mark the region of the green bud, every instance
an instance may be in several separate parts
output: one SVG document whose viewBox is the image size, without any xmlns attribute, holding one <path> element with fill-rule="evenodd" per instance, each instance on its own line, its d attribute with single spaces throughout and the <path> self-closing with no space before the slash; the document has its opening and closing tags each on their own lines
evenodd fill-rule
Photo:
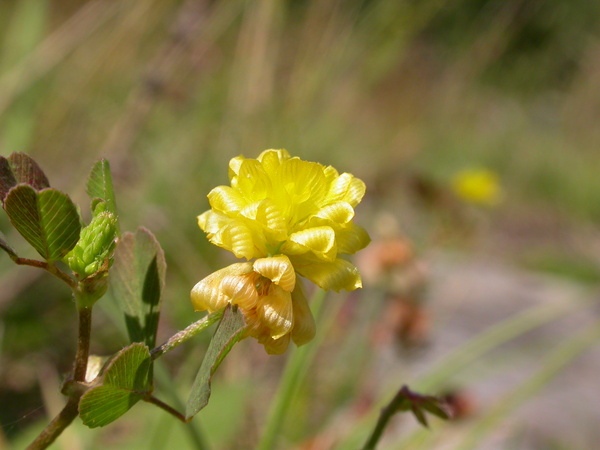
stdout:
<svg viewBox="0 0 600 450">
<path fill-rule="evenodd" d="M 117 227 L 117 220 L 114 214 L 107 212 L 101 212 L 93 218 L 90 224 L 81 231 L 79 240 L 73 249 L 67 254 L 65 259 L 68 265 L 80 280 L 91 276 L 102 270 L 107 270 L 112 264 L 112 256 L 116 245 Z"/>
<path fill-rule="evenodd" d="M 85 278 L 78 282 L 77 287 L 74 291 L 75 300 L 78 308 L 85 307 L 92 307 L 96 301 L 100 299 L 106 292 L 108 288 L 108 268 L 98 271 L 92 275 Z"/>
<path fill-rule="evenodd" d="M 93 216 L 96 216 L 103 212 L 104 212 L 108 211 L 108 207 L 106 201 L 99 198 L 94 198 L 92 201 L 91 207 L 93 214 Z"/>
</svg>

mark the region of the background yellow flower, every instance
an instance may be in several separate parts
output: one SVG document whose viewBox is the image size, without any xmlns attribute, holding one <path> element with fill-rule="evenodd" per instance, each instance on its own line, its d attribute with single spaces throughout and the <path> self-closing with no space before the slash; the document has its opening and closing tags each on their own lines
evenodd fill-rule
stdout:
<svg viewBox="0 0 600 450">
<path fill-rule="evenodd" d="M 502 197 L 502 191 L 497 174 L 487 169 L 466 169 L 455 175 L 452 185 L 454 192 L 464 201 L 475 204 L 490 206 L 499 203 Z"/>
</svg>

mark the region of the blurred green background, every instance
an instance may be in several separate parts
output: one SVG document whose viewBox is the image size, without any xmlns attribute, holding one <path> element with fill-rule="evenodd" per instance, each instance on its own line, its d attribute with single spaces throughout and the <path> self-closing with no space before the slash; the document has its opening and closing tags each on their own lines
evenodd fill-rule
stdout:
<svg viewBox="0 0 600 450">
<path fill-rule="evenodd" d="M 410 417 L 398 418 L 381 448 L 474 448 L 494 438 L 526 448 L 590 448 L 600 438 L 594 419 L 600 399 L 589 378 L 599 364 L 593 354 L 577 365 L 574 358 L 595 344 L 593 336 L 551 353 L 587 326 L 596 325 L 593 303 L 600 278 L 600 126 L 600 3 L 586 0 L 423 0 L 174 1 L 170 0 L 1 0 L 0 5 L 0 153 L 27 152 L 44 168 L 53 186 L 70 194 L 89 218 L 84 186 L 91 166 L 101 156 L 111 160 L 123 229 L 147 226 L 164 246 L 168 264 L 168 283 L 159 335 L 161 341 L 199 317 L 189 305 L 189 290 L 199 279 L 230 261 L 224 251 L 210 246 L 194 220 L 207 206 L 206 194 L 214 186 L 227 183 L 227 161 L 234 156 L 256 157 L 265 148 L 285 148 L 301 158 L 328 164 L 365 180 L 368 193 L 355 219 L 370 231 L 374 242 L 402 242 L 387 277 L 368 276 L 361 293 L 331 295 L 319 352 L 282 435 L 282 448 L 356 448 L 373 424 L 378 410 L 405 381 L 435 392 L 450 390 L 468 405 L 463 419 L 446 425 L 436 421 L 428 435 L 416 430 Z M 52 278 L 27 267 L 14 267 L 8 257 L 0 255 L 0 445 L 22 447 L 61 405 L 57 387 L 73 360 L 76 313 L 67 290 Z M 234 350 L 219 373 L 211 405 L 186 428 L 147 405 L 138 405 L 119 422 L 99 431 L 76 426 L 55 448 L 195 448 L 192 429 L 202 429 L 215 448 L 253 448 L 286 357 L 267 357 L 255 343 L 245 341 Z M 166 359 L 157 382 L 157 396 L 174 401 L 185 397 L 208 339 L 198 338 Z M 462 170 L 484 168 L 497 175 L 503 198 L 495 205 L 476 205 L 453 192 L 453 180 Z M 92 351 L 102 355 L 118 350 L 125 341 L 120 320 L 100 305 L 95 317 Z M 34 256 L 1 214 L 0 229 L 23 256 Z M 360 263 L 369 271 L 382 256 L 373 251 Z M 398 322 L 385 319 L 401 303 Z M 495 326 L 496 334 L 476 338 Z"/>
</svg>

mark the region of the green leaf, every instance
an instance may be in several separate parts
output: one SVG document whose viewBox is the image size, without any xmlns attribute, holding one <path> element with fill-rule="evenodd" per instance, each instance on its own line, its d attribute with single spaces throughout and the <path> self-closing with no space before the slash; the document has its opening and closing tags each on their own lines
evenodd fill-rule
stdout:
<svg viewBox="0 0 600 450">
<path fill-rule="evenodd" d="M 91 199 L 99 198 L 105 201 L 107 205 L 107 210 L 117 215 L 115 198 L 113 185 L 109 162 L 105 159 L 100 159 L 93 167 L 88 179 L 87 188 L 86 190 Z"/>
<path fill-rule="evenodd" d="M 446 402 L 436 397 L 429 397 L 428 400 L 422 403 L 421 407 L 425 410 L 434 415 L 442 419 L 447 420 L 452 418 L 452 415 L 448 406 Z"/>
<path fill-rule="evenodd" d="M 136 233 L 124 233 L 118 243 L 114 256 L 114 263 L 110 273 L 113 293 L 124 313 L 129 336 L 132 342 L 144 342 L 152 349 L 155 345 L 162 291 L 164 285 L 166 266 L 164 255 L 159 243 L 150 231 L 141 226 Z"/>
<path fill-rule="evenodd" d="M 149 379 L 150 363 L 150 352 L 146 345 L 139 343 L 133 343 L 119 352 L 107 365 L 96 386 L 85 392 L 80 399 L 79 412 L 83 423 L 90 428 L 105 426 L 117 419 L 130 409 L 133 405 L 146 396 L 150 394 L 150 383 Z"/>
<path fill-rule="evenodd" d="M 417 420 L 421 425 L 427 428 L 429 427 L 427 419 L 424 413 L 421 409 L 421 408 L 416 405 L 412 405 L 410 409 Z"/>
<path fill-rule="evenodd" d="M 198 373 L 193 384 L 191 393 L 186 406 L 186 418 L 188 419 L 192 417 L 205 407 L 208 403 L 211 391 L 211 380 L 213 375 L 222 361 L 229 352 L 235 343 L 241 339 L 246 326 L 243 314 L 237 308 L 233 308 L 229 305 L 226 309 L 215 333 L 210 343 Z"/>
<path fill-rule="evenodd" d="M 8 158 L 0 157 L 0 199 L 4 202 L 7 195 L 11 188 L 21 183 L 28 184 L 36 190 L 44 189 L 49 187 L 49 183 L 47 177 L 37 163 L 30 157 L 23 153 L 17 152 L 11 154 Z"/>
<path fill-rule="evenodd" d="M 51 188 L 36 191 L 31 185 L 20 184 L 10 190 L 5 199 L 4 207 L 12 224 L 27 241 L 47 260 L 59 260 L 71 250 L 78 241 L 81 228 L 80 217 L 76 207 L 67 195 Z"/>
<path fill-rule="evenodd" d="M 18 256 L 15 251 L 7 242 L 4 235 L 0 232 L 0 248 L 7 252 L 7 253 L 13 261 L 14 260 L 18 259 Z"/>
</svg>

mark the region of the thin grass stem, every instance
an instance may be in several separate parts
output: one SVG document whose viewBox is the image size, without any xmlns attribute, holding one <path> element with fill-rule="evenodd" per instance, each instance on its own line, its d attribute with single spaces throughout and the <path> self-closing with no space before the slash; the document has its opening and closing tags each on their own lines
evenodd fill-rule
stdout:
<svg viewBox="0 0 600 450">
<path fill-rule="evenodd" d="M 313 360 L 318 348 L 314 341 L 302 347 L 294 348 L 286 364 L 286 366 L 268 416 L 264 432 L 257 448 L 260 450 L 271 450 L 276 446 L 280 430 L 284 424 L 291 405 L 307 371 L 305 369 Z M 315 292 L 311 303 L 311 307 L 318 329 L 323 316 L 323 308 L 326 292 L 320 289 Z"/>
</svg>

